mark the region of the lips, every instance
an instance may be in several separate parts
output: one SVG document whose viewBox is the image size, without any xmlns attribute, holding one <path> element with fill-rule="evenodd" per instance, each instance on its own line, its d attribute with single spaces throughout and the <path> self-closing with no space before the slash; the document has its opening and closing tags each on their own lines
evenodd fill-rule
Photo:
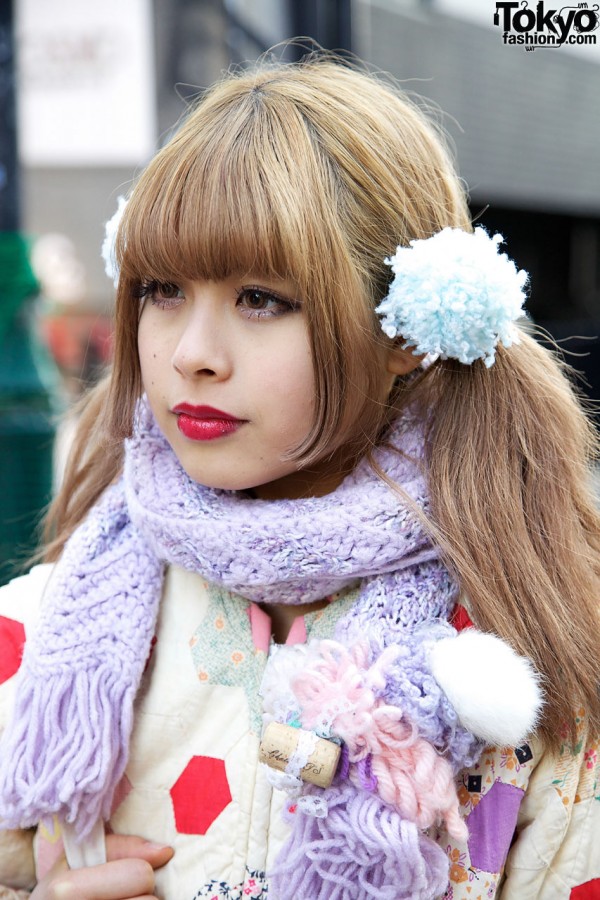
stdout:
<svg viewBox="0 0 600 900">
<path fill-rule="evenodd" d="M 238 430 L 245 422 L 227 413 L 208 406 L 197 406 L 186 403 L 180 403 L 171 410 L 177 415 L 177 424 L 180 431 L 187 438 L 197 441 L 203 441 L 214 440 L 231 434 Z"/>
</svg>

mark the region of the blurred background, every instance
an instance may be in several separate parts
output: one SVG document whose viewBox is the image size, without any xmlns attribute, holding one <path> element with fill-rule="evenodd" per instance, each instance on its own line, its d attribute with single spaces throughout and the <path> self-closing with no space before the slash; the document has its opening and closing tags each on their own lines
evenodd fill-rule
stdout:
<svg viewBox="0 0 600 900">
<path fill-rule="evenodd" d="M 278 43 L 302 34 L 326 48 L 350 52 L 400 79 L 408 91 L 427 97 L 454 142 L 461 174 L 469 190 L 474 218 L 505 236 L 512 257 L 531 274 L 530 314 L 570 352 L 569 361 L 584 375 L 588 397 L 600 399 L 600 41 L 594 4 L 569 46 L 510 44 L 495 0 L 107 0 L 94 4 L 71 0 L 0 0 L 0 539 L 0 584 L 35 547 L 35 527 L 59 477 L 69 428 L 56 426 L 61 415 L 110 360 L 113 288 L 99 257 L 105 223 L 139 170 L 172 133 L 188 102 L 232 64 L 244 65 Z M 307 40 L 275 52 L 287 59 L 299 58 L 306 51 Z M 557 10 L 585 10 L 588 4 L 575 3 Z"/>
</svg>

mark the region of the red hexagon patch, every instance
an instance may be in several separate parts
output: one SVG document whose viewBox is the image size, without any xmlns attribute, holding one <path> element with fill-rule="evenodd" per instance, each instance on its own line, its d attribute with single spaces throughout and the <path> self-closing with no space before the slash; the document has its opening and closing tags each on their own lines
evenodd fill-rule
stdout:
<svg viewBox="0 0 600 900">
<path fill-rule="evenodd" d="M 25 631 L 22 623 L 0 615 L 0 685 L 14 676 L 20 667 L 25 641 Z"/>
<path fill-rule="evenodd" d="M 232 800 L 226 772 L 224 760 L 205 756 L 194 756 L 187 765 L 170 791 L 174 811 L 176 827 L 179 833 L 204 835 L 219 815 Z"/>
<path fill-rule="evenodd" d="M 600 878 L 596 878 L 572 889 L 570 893 L 571 900 L 600 900 Z"/>
</svg>

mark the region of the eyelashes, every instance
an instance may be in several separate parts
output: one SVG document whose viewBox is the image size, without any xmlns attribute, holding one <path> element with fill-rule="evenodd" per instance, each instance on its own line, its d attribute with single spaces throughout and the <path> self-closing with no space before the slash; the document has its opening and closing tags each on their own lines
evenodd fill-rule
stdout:
<svg viewBox="0 0 600 900">
<path fill-rule="evenodd" d="M 246 319 L 260 319 L 280 317 L 300 310 L 302 305 L 299 299 L 287 297 L 269 288 L 258 285 L 245 285 L 234 291 L 232 300 L 235 300 L 235 306 Z M 135 291 L 135 297 L 141 302 L 149 301 L 153 306 L 166 310 L 173 309 L 186 301 L 185 292 L 175 283 L 153 280 L 140 283 Z"/>
<path fill-rule="evenodd" d="M 245 311 L 249 318 L 257 318 L 274 317 L 297 311 L 301 308 L 300 300 L 287 298 L 270 289 L 253 285 L 243 287 L 236 292 L 237 298 L 236 306 Z"/>
<path fill-rule="evenodd" d="M 139 284 L 135 292 L 136 299 L 140 301 L 150 301 L 151 304 L 162 309 L 168 309 L 173 308 L 185 299 L 182 291 L 177 285 L 167 282 L 150 281 Z"/>
</svg>

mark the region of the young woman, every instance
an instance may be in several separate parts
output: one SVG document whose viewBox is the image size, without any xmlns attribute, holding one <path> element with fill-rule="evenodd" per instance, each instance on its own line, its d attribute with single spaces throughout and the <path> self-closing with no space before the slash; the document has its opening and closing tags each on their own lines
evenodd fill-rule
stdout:
<svg viewBox="0 0 600 900">
<path fill-rule="evenodd" d="M 7 827 L 0 840 L 0 882 L 48 898 L 289 898 L 565 898 L 600 876 L 592 844 L 600 819 L 594 792 L 600 703 L 597 690 L 599 523 L 587 479 L 596 440 L 561 366 L 521 325 L 525 277 L 499 250 L 499 239 L 472 228 L 461 183 L 436 128 L 395 87 L 358 70 L 319 56 L 294 65 L 269 64 L 224 78 L 207 93 L 136 183 L 118 222 L 116 352 L 111 374 L 89 396 L 63 488 L 50 513 L 46 564 L 0 591 L 0 608 L 10 638 L 28 636 L 22 667 L 0 689 L 6 723 L 0 772 L 0 813 Z M 330 786 L 307 785 L 314 753 L 329 754 Z M 275 723 L 275 747 L 259 749 L 264 726 Z M 538 689 L 538 672 L 545 699 L 537 725 Z M 284 775 L 259 760 L 280 761 Z"/>
</svg>

